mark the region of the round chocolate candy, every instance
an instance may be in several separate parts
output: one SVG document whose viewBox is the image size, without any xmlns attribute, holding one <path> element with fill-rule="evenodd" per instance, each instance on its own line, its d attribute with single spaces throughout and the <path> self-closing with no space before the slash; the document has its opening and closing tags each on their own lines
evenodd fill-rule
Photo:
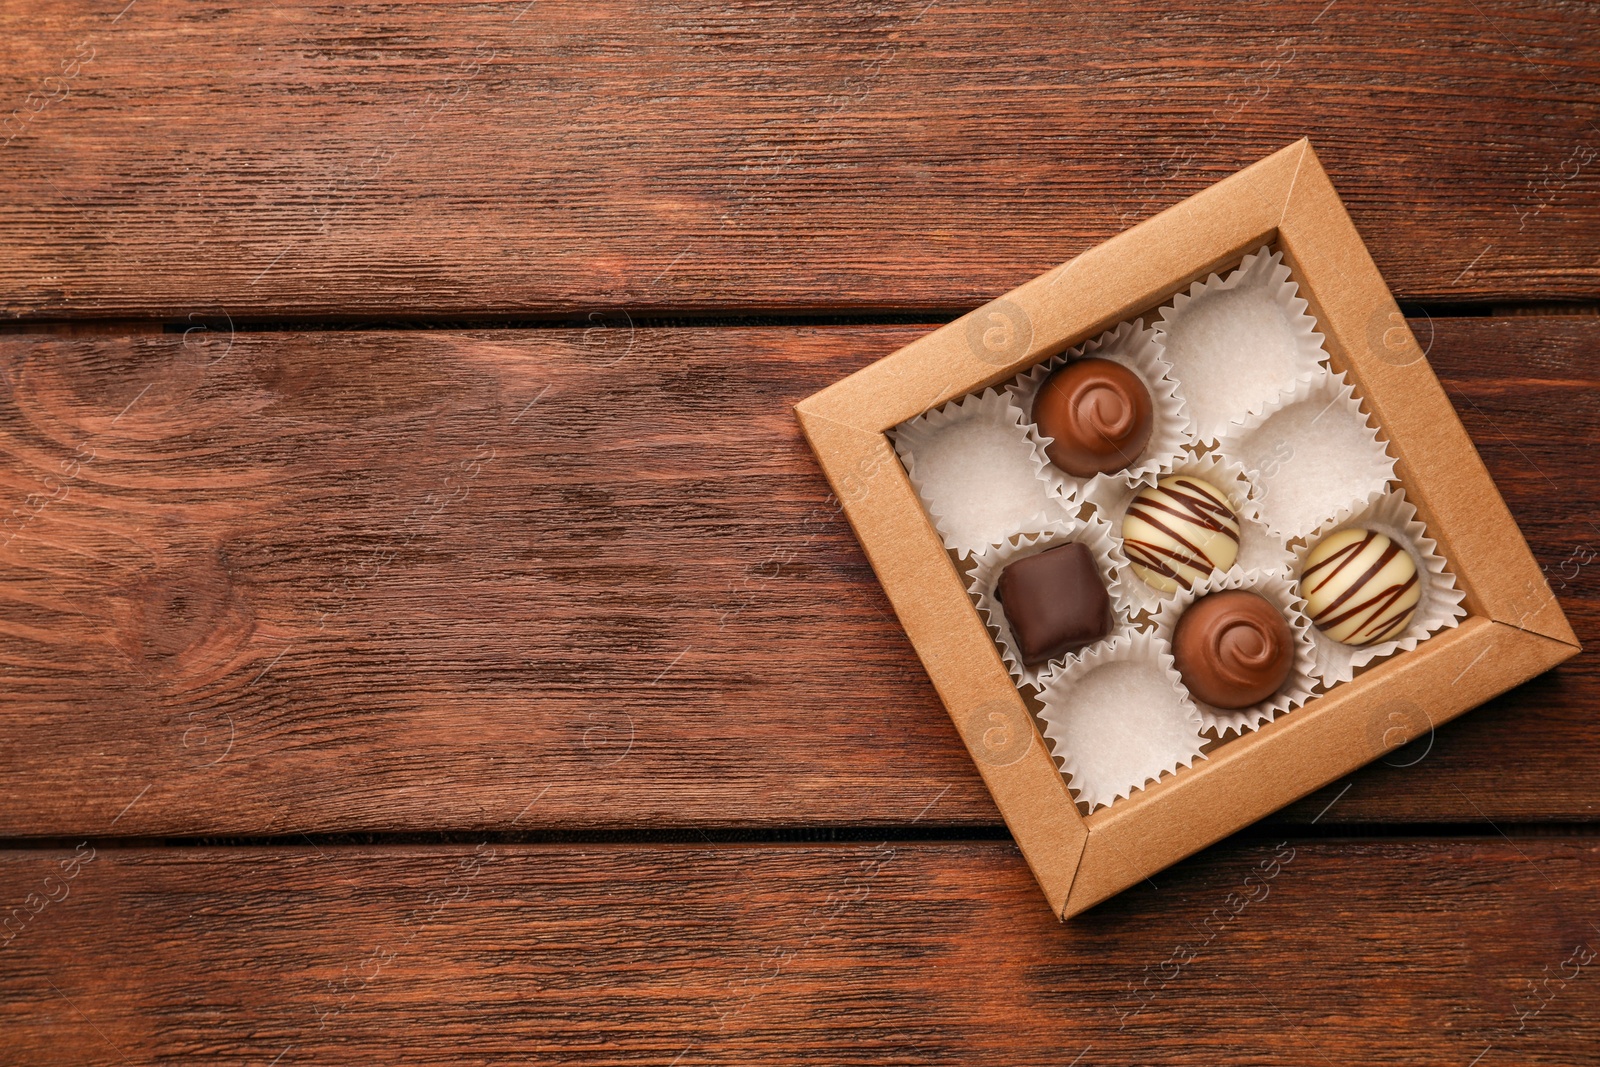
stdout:
<svg viewBox="0 0 1600 1067">
<path fill-rule="evenodd" d="M 1294 656 L 1294 640 L 1289 625 L 1277 607 L 1260 595 L 1246 590 L 1229 590 L 1204 595 L 1188 607 L 1178 621 L 1173 633 L 1173 658 L 1186 687 L 1197 699 L 1220 709 L 1238 709 L 1252 706 L 1275 694 L 1289 676 Z"/>
<path fill-rule="evenodd" d="M 1207 481 L 1187 475 L 1174 475 L 1140 491 L 1129 505 L 1122 524 L 1123 548 L 1135 574 L 1151 586 L 1166 593 L 1189 587 L 1219 569 L 1231 568 L 1238 555 L 1240 532 L 1237 516 L 1223 492 Z"/>
<path fill-rule="evenodd" d="M 1348 528 L 1328 535 L 1310 551 L 1299 584 L 1311 621 L 1330 639 L 1349 645 L 1365 645 L 1398 637 L 1411 622 L 1420 599 L 1419 576 L 1412 555 L 1386 535 L 1363 528 Z"/>
<path fill-rule="evenodd" d="M 1068 473 L 1081 478 L 1124 470 L 1136 463 L 1149 439 L 1154 418 L 1149 390 L 1137 374 L 1120 364 L 1104 358 L 1084 358 L 1066 364 L 1050 374 L 1034 399 L 1032 416 L 1041 433 L 1053 440 L 1045 449 L 1050 461 Z"/>
</svg>

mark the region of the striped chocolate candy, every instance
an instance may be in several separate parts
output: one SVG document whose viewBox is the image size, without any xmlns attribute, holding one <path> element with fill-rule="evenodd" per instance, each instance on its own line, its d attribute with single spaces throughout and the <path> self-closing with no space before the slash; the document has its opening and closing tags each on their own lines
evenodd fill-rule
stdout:
<svg viewBox="0 0 1600 1067">
<path fill-rule="evenodd" d="M 1123 548 L 1135 574 L 1152 587 L 1169 593 L 1195 584 L 1217 570 L 1229 568 L 1238 556 L 1240 529 L 1236 515 L 1222 491 L 1203 479 L 1181 474 L 1161 479 L 1156 485 L 1139 491 L 1129 506 L 1122 524 Z"/>
<path fill-rule="evenodd" d="M 1333 533 L 1318 543 L 1308 556 L 1299 584 L 1312 622 L 1329 638 L 1349 645 L 1365 645 L 1398 637 L 1411 621 L 1420 598 L 1420 585 L 1416 565 L 1410 554 L 1384 534 L 1361 528 L 1349 528 Z"/>
</svg>

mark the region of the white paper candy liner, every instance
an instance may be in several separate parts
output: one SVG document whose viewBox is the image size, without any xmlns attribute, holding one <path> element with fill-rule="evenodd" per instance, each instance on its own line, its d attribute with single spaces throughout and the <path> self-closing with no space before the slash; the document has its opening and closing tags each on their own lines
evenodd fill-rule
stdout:
<svg viewBox="0 0 1600 1067">
<path fill-rule="evenodd" d="M 1316 375 L 1326 356 L 1322 338 L 1280 255 L 1264 247 L 1241 261 L 1240 267 L 1222 278 L 1215 274 L 1191 286 L 1187 294 L 1178 294 L 1170 305 L 1162 309 L 1156 328 L 1200 442 L 1215 441 L 1231 424 L 1261 410 L 1281 394 Z"/>
<path fill-rule="evenodd" d="M 1056 522 L 1044 530 L 1007 539 L 1004 543 L 988 547 L 976 555 L 967 587 L 1000 647 L 1002 659 L 1013 677 L 1023 684 L 1041 687 L 1066 664 L 1131 628 L 1131 608 L 1117 596 L 1115 579 L 1120 560 L 1114 549 L 1109 527 L 1097 519 Z M 1092 553 L 1111 598 L 1114 619 L 1112 628 L 1105 639 L 1074 653 L 1031 668 L 1023 663 L 1009 622 L 995 592 L 1002 570 L 1012 562 L 1073 541 L 1084 543 Z"/>
<path fill-rule="evenodd" d="M 1304 570 L 1309 552 L 1326 537 L 1344 529 L 1358 527 L 1373 530 L 1389 537 L 1411 555 L 1416 564 L 1422 592 L 1411 622 L 1399 638 L 1364 646 L 1347 645 L 1328 638 L 1313 624 L 1310 629 L 1317 675 L 1327 687 L 1351 680 L 1356 669 L 1398 651 L 1409 651 L 1437 630 L 1455 627 L 1466 612 L 1463 605 L 1464 591 L 1458 588 L 1435 544 L 1416 515 L 1416 510 L 1399 490 L 1385 494 L 1364 510 L 1342 521 L 1331 523 L 1316 531 L 1296 549 L 1293 573 L 1296 582 Z"/>
<path fill-rule="evenodd" d="M 1092 808 L 1104 806 L 1202 757 L 1201 717 L 1181 686 L 1167 644 L 1145 631 L 1133 631 L 1092 649 L 1054 675 L 1041 693 L 1043 731 L 1077 799 Z"/>
<path fill-rule="evenodd" d="M 1193 439 L 1191 422 L 1154 330 L 1146 327 L 1141 319 L 1125 323 L 1073 350 L 1040 363 L 1014 380 L 1006 390 L 1030 420 L 1033 402 L 1045 379 L 1057 368 L 1074 360 L 1090 357 L 1109 359 L 1125 366 L 1141 378 L 1151 396 L 1153 417 L 1150 437 L 1137 462 L 1124 472 L 1094 475 L 1086 479 L 1072 475 L 1049 463 L 1048 470 L 1062 495 L 1080 500 L 1097 486 L 1135 484 L 1178 459 Z M 1035 422 L 1031 425 L 1041 442 L 1047 445 L 1052 441 Z"/>
<path fill-rule="evenodd" d="M 1067 507 L 1052 491 L 1042 446 L 1030 433 L 1022 410 L 991 388 L 980 395 L 970 395 L 901 424 L 893 433 L 896 450 L 946 547 L 964 557 L 1020 531 L 1038 530 L 1069 515 Z"/>
<path fill-rule="evenodd" d="M 1309 624 L 1296 589 L 1285 574 L 1249 571 L 1236 567 L 1226 572 L 1213 575 L 1190 590 L 1182 590 L 1156 614 L 1154 634 L 1170 646 L 1177 622 L 1189 605 L 1208 593 L 1226 590 L 1243 589 L 1259 594 L 1279 608 L 1290 627 L 1294 640 L 1295 652 L 1289 675 L 1276 693 L 1265 701 L 1244 709 L 1223 709 L 1207 704 L 1192 693 L 1188 694 L 1203 720 L 1205 730 L 1223 739 L 1230 733 L 1243 733 L 1305 704 L 1312 696 L 1318 680 L 1314 670 L 1314 655 Z"/>
<path fill-rule="evenodd" d="M 1161 477 L 1182 474 L 1205 480 L 1222 491 L 1234 506 L 1240 524 L 1240 549 L 1234 565 L 1242 569 L 1287 573 L 1292 559 L 1284 539 L 1274 536 L 1252 518 L 1251 485 L 1242 465 L 1214 453 L 1199 455 L 1189 452 L 1171 467 L 1160 472 Z M 1096 513 L 1111 527 L 1119 567 L 1117 593 L 1137 611 L 1154 611 L 1176 594 L 1154 588 L 1139 577 L 1127 563 L 1121 540 L 1122 523 L 1128 507 L 1144 485 L 1130 487 L 1112 483 L 1096 487 L 1088 498 Z"/>
<path fill-rule="evenodd" d="M 1322 526 L 1342 520 L 1374 500 L 1394 478 L 1394 463 L 1342 374 L 1326 372 L 1316 380 L 1303 383 L 1230 432 L 1220 444 L 1222 454 L 1243 464 L 1254 487 L 1252 494 L 1254 516 L 1271 532 L 1287 540 L 1303 537 Z"/>
</svg>

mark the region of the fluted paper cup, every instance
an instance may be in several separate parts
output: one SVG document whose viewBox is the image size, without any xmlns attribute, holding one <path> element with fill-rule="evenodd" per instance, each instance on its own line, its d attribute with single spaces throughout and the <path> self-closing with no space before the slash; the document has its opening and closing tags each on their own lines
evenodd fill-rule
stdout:
<svg viewBox="0 0 1600 1067">
<path fill-rule="evenodd" d="M 1071 518 L 1069 508 L 1052 491 L 1042 445 L 1029 431 L 1023 412 L 1005 396 L 992 389 L 949 403 L 900 425 L 892 433 L 897 453 L 946 547 L 965 557 L 1019 532 L 1042 530 L 1053 522 Z"/>
<path fill-rule="evenodd" d="M 1314 694 L 1318 681 L 1309 629 L 1297 591 L 1284 574 L 1234 569 L 1212 577 L 1188 590 L 1183 590 L 1164 606 L 1155 619 L 1154 634 L 1171 646 L 1177 622 L 1190 605 L 1209 593 L 1239 589 L 1257 593 L 1279 609 L 1289 625 L 1295 646 L 1293 663 L 1285 681 L 1271 697 L 1247 708 L 1225 709 L 1208 704 L 1186 689 L 1204 724 L 1205 730 L 1221 738 L 1231 733 L 1241 734 L 1305 704 Z"/>
<path fill-rule="evenodd" d="M 1242 464 L 1254 487 L 1251 498 L 1254 517 L 1274 534 L 1288 541 L 1301 538 L 1325 525 L 1342 521 L 1374 501 L 1395 478 L 1395 464 L 1343 375 L 1327 372 L 1315 380 L 1303 382 L 1258 414 L 1230 430 L 1220 444 L 1221 454 Z"/>
<path fill-rule="evenodd" d="M 1150 436 L 1136 462 L 1124 471 L 1081 478 L 1048 463 L 1048 470 L 1062 495 L 1079 501 L 1099 486 L 1131 485 L 1147 479 L 1181 457 L 1193 438 L 1190 421 L 1155 334 L 1141 319 L 1124 323 L 1077 348 L 1043 362 L 1014 379 L 1006 391 L 1027 416 L 1038 439 L 1047 446 L 1053 441 L 1033 420 L 1033 403 L 1045 379 L 1063 364 L 1086 358 L 1101 358 L 1114 361 L 1134 372 L 1144 384 L 1152 400 L 1152 424 Z"/>
<path fill-rule="evenodd" d="M 1221 490 L 1234 508 L 1240 527 L 1239 554 L 1233 565 L 1244 569 L 1287 573 L 1291 557 L 1284 539 L 1271 534 L 1252 518 L 1250 499 L 1252 487 L 1242 465 L 1214 453 L 1198 454 L 1188 451 L 1177 463 L 1159 472 L 1159 476 L 1186 475 L 1206 481 Z M 1087 500 L 1096 513 L 1111 527 L 1118 558 L 1118 593 L 1140 612 L 1155 611 L 1176 594 L 1154 588 L 1134 572 L 1122 547 L 1122 524 L 1129 506 L 1145 485 L 1127 486 L 1110 483 L 1097 487 Z"/>
<path fill-rule="evenodd" d="M 967 587 L 1000 647 L 1002 658 L 1013 678 L 1023 684 L 1039 688 L 1068 662 L 1131 628 L 1131 608 L 1116 593 L 1116 569 L 1119 564 L 1114 552 L 1108 527 L 1096 518 L 1057 523 L 1040 532 L 1018 535 L 999 545 L 989 547 L 976 555 Z M 1024 664 L 1003 605 L 994 594 L 1003 568 L 1013 562 L 1074 541 L 1085 544 L 1092 553 L 1111 600 L 1114 624 L 1106 637 L 1080 651 L 1031 667 Z"/>
<path fill-rule="evenodd" d="M 1044 688 L 1040 696 L 1045 736 L 1076 798 L 1091 808 L 1108 805 L 1202 757 L 1201 718 L 1182 687 L 1165 642 L 1146 631 L 1133 631 L 1093 649 L 1061 670 Z"/>
<path fill-rule="evenodd" d="M 1325 538 L 1343 529 L 1360 528 L 1383 533 L 1411 555 L 1417 569 L 1421 595 L 1410 622 L 1398 638 L 1363 646 L 1346 645 L 1328 637 L 1313 624 L 1310 628 L 1315 660 L 1314 669 L 1326 687 L 1350 680 L 1358 668 L 1399 651 L 1410 651 L 1438 630 L 1455 627 L 1466 614 L 1463 595 L 1413 507 L 1400 490 L 1384 494 L 1370 506 L 1340 522 L 1320 528 L 1296 549 L 1293 570 L 1296 582 L 1305 569 L 1307 556 Z"/>
<path fill-rule="evenodd" d="M 1155 327 L 1200 442 L 1214 442 L 1231 424 L 1256 413 L 1301 382 L 1310 380 L 1327 361 L 1322 338 L 1280 255 L 1265 247 L 1244 258 L 1239 268 L 1222 277 L 1215 275 L 1194 284 L 1162 310 Z"/>
</svg>

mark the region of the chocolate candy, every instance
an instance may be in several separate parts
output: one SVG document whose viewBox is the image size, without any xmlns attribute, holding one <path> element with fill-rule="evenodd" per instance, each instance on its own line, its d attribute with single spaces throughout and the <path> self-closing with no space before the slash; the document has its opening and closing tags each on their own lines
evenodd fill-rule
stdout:
<svg viewBox="0 0 1600 1067">
<path fill-rule="evenodd" d="M 1416 565 L 1410 554 L 1386 535 L 1368 529 L 1350 528 L 1333 533 L 1316 545 L 1309 554 L 1299 584 L 1311 621 L 1329 638 L 1349 645 L 1364 645 L 1398 637 L 1411 622 L 1420 598 L 1420 585 Z"/>
<path fill-rule="evenodd" d="M 1135 574 L 1152 587 L 1167 592 L 1190 587 L 1216 570 L 1230 568 L 1238 556 L 1240 525 L 1225 495 L 1211 483 L 1188 475 L 1174 475 L 1140 491 L 1128 507 L 1122 524 L 1123 548 Z"/>
<path fill-rule="evenodd" d="M 1108 635 L 1113 623 L 1111 602 L 1092 551 L 1081 543 L 1068 543 L 1010 563 L 1002 570 L 996 590 L 1024 664 L 1030 667 L 1073 652 Z"/>
<path fill-rule="evenodd" d="M 1084 358 L 1066 364 L 1049 374 L 1033 401 L 1032 417 L 1042 434 L 1052 439 L 1045 452 L 1055 465 L 1078 478 L 1121 471 L 1136 463 L 1151 434 L 1153 415 L 1150 393 L 1139 376 L 1119 363 L 1103 358 Z"/>
<path fill-rule="evenodd" d="M 1243 590 L 1229 590 L 1204 595 L 1187 608 L 1177 622 L 1173 636 L 1173 658 L 1186 687 L 1198 699 L 1221 710 L 1251 707 L 1276 693 L 1288 677 L 1294 657 L 1294 642 L 1290 627 L 1277 607 L 1256 593 Z"/>
</svg>

